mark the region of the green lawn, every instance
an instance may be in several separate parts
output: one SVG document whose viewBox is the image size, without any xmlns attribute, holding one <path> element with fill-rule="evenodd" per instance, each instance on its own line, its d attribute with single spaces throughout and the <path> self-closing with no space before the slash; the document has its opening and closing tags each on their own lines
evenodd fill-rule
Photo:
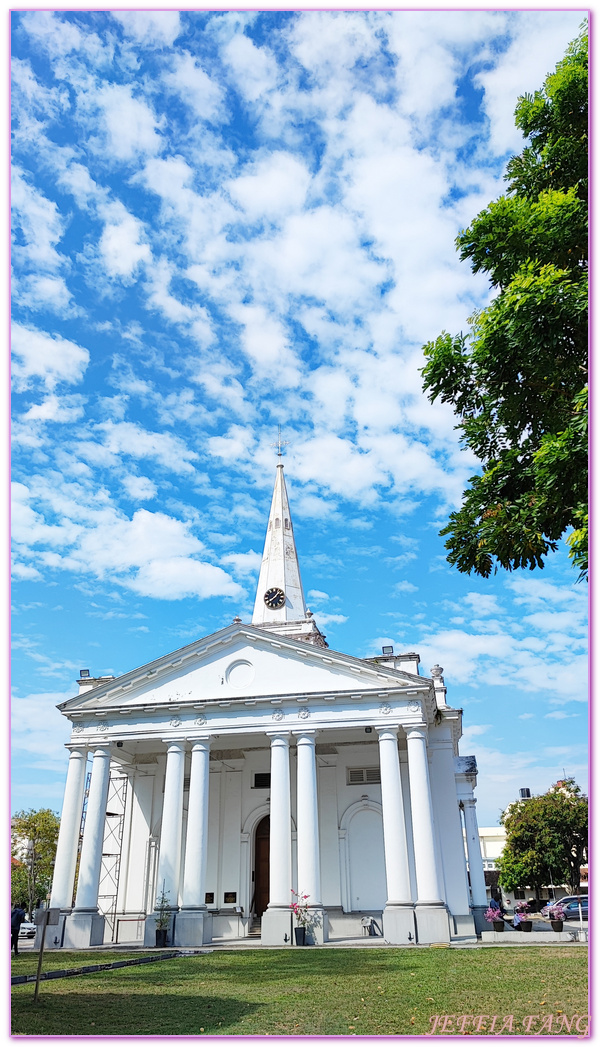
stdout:
<svg viewBox="0 0 600 1047">
<path fill-rule="evenodd" d="M 540 1015 L 529 1031 L 537 1033 L 544 1018 L 587 1014 L 587 949 L 576 947 L 531 947 L 470 950 L 432 949 L 315 949 L 223 951 L 41 983 L 38 1005 L 33 1005 L 34 984 L 12 987 L 12 1033 L 19 1035 L 219 1035 L 405 1035 L 431 1032 L 431 1015 L 513 1015 L 513 1033 L 523 1035 L 522 1019 L 529 1015 Z M 44 970 L 124 959 L 128 953 L 45 954 Z M 13 960 L 13 973 L 35 972 L 36 954 Z M 545 1030 L 562 1034 L 567 1030 L 553 1026 Z"/>
</svg>

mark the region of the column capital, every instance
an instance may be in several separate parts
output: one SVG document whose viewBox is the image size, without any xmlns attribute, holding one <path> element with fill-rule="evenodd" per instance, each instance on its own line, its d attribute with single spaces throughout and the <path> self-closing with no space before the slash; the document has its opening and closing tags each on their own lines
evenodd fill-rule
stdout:
<svg viewBox="0 0 600 1047">
<path fill-rule="evenodd" d="M 186 739 L 176 739 L 162 738 L 161 741 L 167 745 L 167 752 L 179 750 L 185 752 L 186 750 Z"/>
<path fill-rule="evenodd" d="M 461 801 L 463 804 L 463 806 L 475 806 L 477 802 L 477 798 L 471 795 L 472 796 L 465 796 L 461 797 Z"/>
<path fill-rule="evenodd" d="M 88 746 L 84 744 L 80 743 L 65 743 L 65 747 L 69 752 L 69 756 L 86 756 L 88 752 Z"/>
<path fill-rule="evenodd" d="M 305 738 L 313 744 L 314 744 L 316 738 L 317 730 L 315 729 L 301 729 L 299 730 L 294 730 L 290 733 L 300 741 L 302 738 Z"/>
<path fill-rule="evenodd" d="M 404 724 L 403 729 L 408 739 L 412 736 L 426 738 L 428 733 L 427 723 L 423 721 L 412 724 Z"/>
<path fill-rule="evenodd" d="M 186 740 L 191 743 L 191 751 L 193 752 L 197 749 L 203 749 L 210 748 L 211 737 L 208 734 L 192 738 Z"/>
<path fill-rule="evenodd" d="M 382 734 L 386 733 L 398 735 L 400 728 L 400 724 L 387 724 L 380 726 L 375 726 L 375 730 L 377 734 L 381 736 Z"/>
<path fill-rule="evenodd" d="M 291 730 L 272 730 L 274 731 L 267 730 L 265 733 L 267 737 L 271 739 L 271 742 L 279 738 L 287 742 L 288 742 L 291 734 Z"/>
<path fill-rule="evenodd" d="M 105 743 L 103 744 L 99 744 L 91 747 L 89 751 L 93 758 L 100 757 L 106 757 L 110 758 L 111 752 L 111 743 Z"/>
</svg>

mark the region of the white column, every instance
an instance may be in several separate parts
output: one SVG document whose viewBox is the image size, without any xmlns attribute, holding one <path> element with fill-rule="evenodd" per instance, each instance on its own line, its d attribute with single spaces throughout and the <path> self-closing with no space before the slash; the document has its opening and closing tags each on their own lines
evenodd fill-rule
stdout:
<svg viewBox="0 0 600 1047">
<path fill-rule="evenodd" d="M 270 798 L 270 853 L 269 857 L 270 871 L 269 908 L 282 908 L 289 909 L 292 899 L 291 890 L 292 881 L 291 866 L 291 812 L 289 750 L 289 735 L 285 733 L 278 733 L 271 736 L 271 775 Z"/>
<path fill-rule="evenodd" d="M 477 800 L 473 797 L 469 798 L 462 797 L 464 815 L 472 901 L 474 906 L 487 906 L 487 896 L 476 813 L 475 805 Z"/>
<path fill-rule="evenodd" d="M 205 889 L 208 825 L 209 771 L 210 741 L 208 737 L 194 742 L 192 749 L 185 860 L 182 900 L 182 909 L 205 909 Z"/>
<path fill-rule="evenodd" d="M 387 906 L 411 904 L 410 880 L 407 851 L 397 739 L 398 727 L 378 728 L 384 844 L 387 890 Z"/>
<path fill-rule="evenodd" d="M 74 908 L 76 912 L 97 912 L 99 884 L 101 868 L 104 831 L 110 772 L 110 752 L 108 747 L 96 749 L 93 754 L 92 769 L 81 852 L 77 891 Z"/>
<path fill-rule="evenodd" d="M 320 866 L 316 766 L 315 755 L 315 731 L 299 734 L 297 738 L 297 813 L 298 893 L 308 895 L 308 905 L 312 908 L 321 906 Z"/>
<path fill-rule="evenodd" d="M 417 888 L 417 900 L 415 908 L 417 939 L 419 944 L 450 942 L 450 916 L 443 901 L 436 859 L 434 816 L 428 764 L 427 727 L 426 723 L 418 723 L 406 727 L 409 783 L 410 788 L 413 847 Z"/>
<path fill-rule="evenodd" d="M 74 881 L 81 820 L 86 767 L 86 749 L 72 749 L 70 754 L 58 840 L 50 904 L 52 908 L 70 909 L 72 905 Z"/>
<path fill-rule="evenodd" d="M 185 755 L 184 743 L 176 743 L 168 744 L 162 816 L 156 895 L 157 900 L 164 889 L 168 896 L 168 904 L 175 910 L 178 906 L 178 899 L 181 857 L 183 798 Z"/>
<path fill-rule="evenodd" d="M 409 776 L 411 799 L 414 853 L 417 884 L 418 904 L 429 905 L 442 905 L 442 901 L 436 864 L 433 821 L 433 811 L 429 778 L 426 735 L 426 724 L 406 728 Z"/>
</svg>

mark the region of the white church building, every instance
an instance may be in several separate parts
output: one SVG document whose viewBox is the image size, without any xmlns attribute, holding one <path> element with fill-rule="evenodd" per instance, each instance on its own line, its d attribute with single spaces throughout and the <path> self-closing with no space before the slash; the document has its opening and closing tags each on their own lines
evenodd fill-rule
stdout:
<svg viewBox="0 0 600 1047">
<path fill-rule="evenodd" d="M 430 677 L 419 674 L 419 655 L 384 649 L 382 656 L 364 659 L 331 650 L 305 603 L 281 458 L 278 465 L 252 622 L 235 617 L 231 625 L 118 677 L 94 677 L 81 670 L 78 695 L 58 706 L 71 723 L 70 755 L 50 906 L 61 911 L 58 924 L 46 928 L 46 948 L 83 948 L 104 943 L 155 944 L 157 900 L 163 892 L 170 906 L 168 943 L 186 948 L 251 935 L 261 944 L 283 947 L 294 944 L 293 891 L 308 896 L 310 941 L 355 938 L 368 923 L 389 942 L 404 945 L 466 939 L 481 929 L 486 893 L 473 792 L 477 774 L 475 757 L 459 755 L 462 711 L 447 704 L 442 669 L 435 665 Z M 469 877 L 462 843 L 465 826 Z"/>
</svg>

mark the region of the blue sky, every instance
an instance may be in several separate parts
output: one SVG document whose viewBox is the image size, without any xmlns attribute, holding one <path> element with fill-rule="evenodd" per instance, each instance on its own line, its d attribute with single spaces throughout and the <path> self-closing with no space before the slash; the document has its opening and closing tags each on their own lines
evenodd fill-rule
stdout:
<svg viewBox="0 0 600 1047">
<path fill-rule="evenodd" d="M 490 300 L 487 282 L 457 260 L 453 238 L 502 188 L 505 163 L 523 144 L 512 119 L 517 96 L 540 86 L 577 33 L 582 11 L 128 12 L 12 12 L 13 184 L 13 809 L 62 805 L 68 732 L 54 705 L 73 695 L 79 668 L 115 676 L 230 623 L 235 613 L 250 621 L 276 462 L 274 442 L 282 426 L 288 487 L 307 599 L 332 648 L 364 658 L 387 644 L 421 653 L 423 672 L 442 664 L 451 704 L 464 708 L 463 752 L 479 758 L 479 824 L 492 824 L 522 785 L 541 792 L 566 771 L 585 788 L 587 716 L 586 595 L 561 548 L 543 570 L 469 579 L 448 567 L 439 532 L 478 463 L 457 442 L 451 409 L 430 405 L 421 392 L 422 345 L 442 330 L 463 330 L 470 313 Z"/>
</svg>

